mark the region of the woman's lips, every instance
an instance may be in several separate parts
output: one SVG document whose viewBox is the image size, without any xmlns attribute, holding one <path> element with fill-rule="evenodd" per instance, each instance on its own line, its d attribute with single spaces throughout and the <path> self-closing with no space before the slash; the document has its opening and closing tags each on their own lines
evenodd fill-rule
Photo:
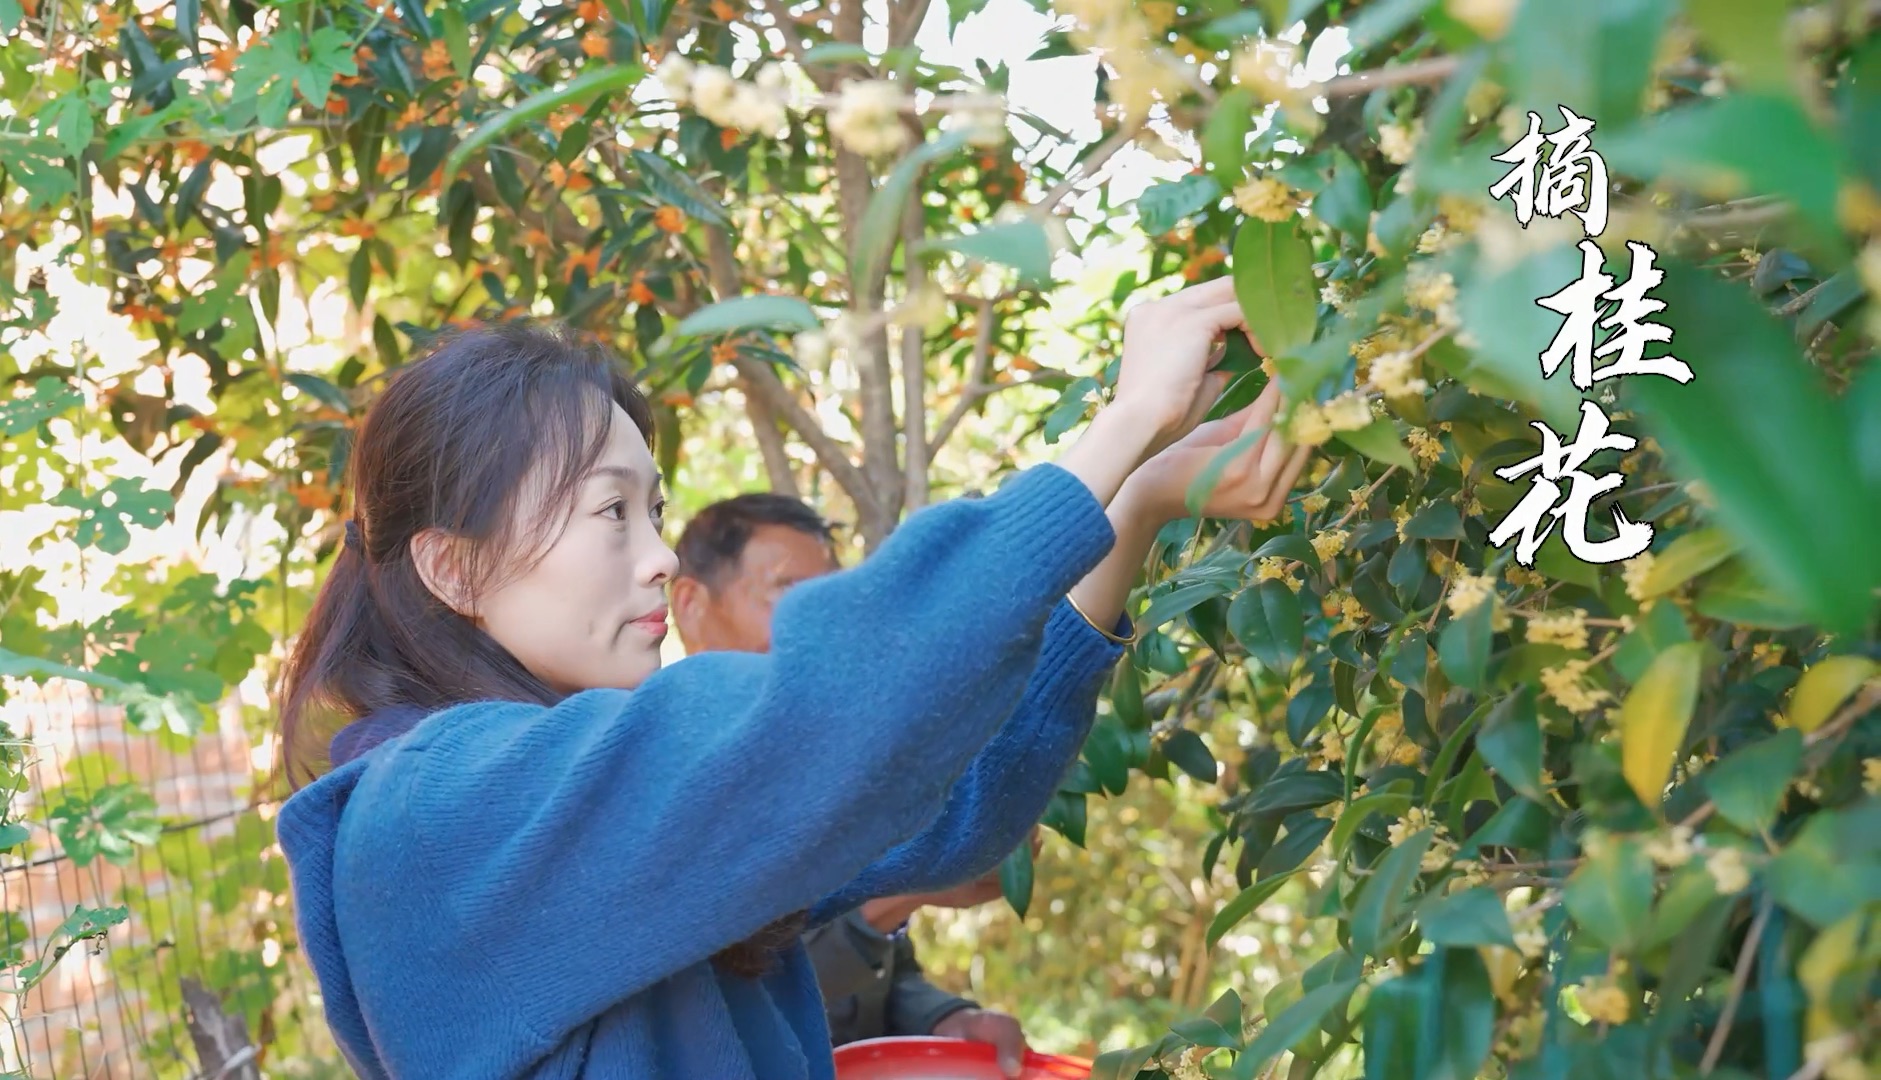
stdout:
<svg viewBox="0 0 1881 1080">
<path fill-rule="evenodd" d="M 654 635 L 663 635 L 668 632 L 668 609 L 663 608 L 631 621 L 631 625 Z"/>
</svg>

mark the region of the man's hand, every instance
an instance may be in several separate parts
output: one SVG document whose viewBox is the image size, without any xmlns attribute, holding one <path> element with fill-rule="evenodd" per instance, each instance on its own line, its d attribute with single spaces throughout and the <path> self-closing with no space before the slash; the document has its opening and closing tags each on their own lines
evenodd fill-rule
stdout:
<svg viewBox="0 0 1881 1080">
<path fill-rule="evenodd" d="M 1000 1068 L 1005 1076 L 1016 1079 L 1020 1074 L 1027 1046 L 1021 1026 L 1015 1018 L 1002 1013 L 974 1008 L 969 1008 L 949 1014 L 934 1027 L 932 1034 L 938 1037 L 953 1038 L 991 1044 L 995 1047 Z"/>
</svg>

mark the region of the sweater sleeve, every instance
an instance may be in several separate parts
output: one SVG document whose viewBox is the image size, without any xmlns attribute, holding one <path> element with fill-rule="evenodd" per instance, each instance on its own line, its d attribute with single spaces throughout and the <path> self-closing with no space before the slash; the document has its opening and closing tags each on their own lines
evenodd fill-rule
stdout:
<svg viewBox="0 0 1881 1080">
<path fill-rule="evenodd" d="M 434 716 L 379 769 L 394 789 L 375 801 L 389 812 L 371 827 L 376 844 L 417 844 L 431 888 L 441 895 L 468 947 L 479 952 L 540 1038 L 551 1043 L 604 1009 L 833 893 L 937 816 L 955 782 L 1013 712 L 1038 661 L 1045 623 L 1060 598 L 1103 557 L 1115 539 L 1099 501 L 1068 471 L 1046 464 L 1020 473 L 990 498 L 943 503 L 917 512 L 863 565 L 795 587 L 776 606 L 771 653 L 709 653 L 681 660 L 631 691 L 587 690 L 552 707 L 493 703 L 462 706 Z"/>
<path fill-rule="evenodd" d="M 954 785 L 939 816 L 922 833 L 890 850 L 812 911 L 812 922 L 821 922 L 876 897 L 932 891 L 968 881 L 991 870 L 1023 841 L 1042 814 L 1089 731 L 1102 684 L 1124 650 L 1094 630 L 1068 603 L 1060 600 L 1047 621 L 1040 658 L 1010 719 L 975 757 L 964 776 Z M 1128 626 L 1126 616 L 1120 618 L 1118 631 Z"/>
</svg>

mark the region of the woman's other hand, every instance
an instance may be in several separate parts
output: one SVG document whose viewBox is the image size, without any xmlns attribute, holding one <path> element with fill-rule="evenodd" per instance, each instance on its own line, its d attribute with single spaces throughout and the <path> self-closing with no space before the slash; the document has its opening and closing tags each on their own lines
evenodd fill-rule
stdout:
<svg viewBox="0 0 1881 1080">
<path fill-rule="evenodd" d="M 1201 508 L 1200 516 L 1240 519 L 1263 523 L 1281 516 L 1288 496 L 1311 454 L 1311 448 L 1291 447 L 1272 427 L 1280 402 L 1279 384 L 1272 381 L 1254 402 L 1234 414 L 1197 426 L 1145 462 L 1126 481 L 1117 501 L 1146 516 L 1156 525 L 1191 515 L 1184 501 L 1192 483 L 1216 457 L 1238 440 L 1250 440 L 1223 465 L 1214 487 Z"/>
</svg>

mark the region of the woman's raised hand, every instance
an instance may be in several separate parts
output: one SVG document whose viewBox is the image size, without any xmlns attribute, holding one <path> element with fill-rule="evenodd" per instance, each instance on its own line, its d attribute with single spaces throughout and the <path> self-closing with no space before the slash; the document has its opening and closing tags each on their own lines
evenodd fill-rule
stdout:
<svg viewBox="0 0 1881 1080">
<path fill-rule="evenodd" d="M 1227 460 L 1201 510 L 1201 516 L 1266 522 L 1280 516 L 1288 496 L 1312 452 L 1310 447 L 1291 447 L 1272 427 L 1280 401 L 1280 387 L 1274 380 L 1252 404 L 1231 415 L 1198 426 L 1144 462 L 1125 483 L 1118 500 L 1161 523 L 1190 515 L 1184 501 L 1191 483 L 1222 452 L 1237 440 L 1252 435 L 1251 442 Z"/>
<path fill-rule="evenodd" d="M 1134 415 L 1151 428 L 1150 450 L 1152 454 L 1187 434 L 1207 412 L 1226 384 L 1227 375 L 1212 371 L 1223 355 L 1218 346 L 1224 332 L 1244 332 L 1244 317 L 1234 295 L 1231 278 L 1223 277 L 1135 307 L 1126 317 L 1122 360 L 1111 407 Z"/>
</svg>

